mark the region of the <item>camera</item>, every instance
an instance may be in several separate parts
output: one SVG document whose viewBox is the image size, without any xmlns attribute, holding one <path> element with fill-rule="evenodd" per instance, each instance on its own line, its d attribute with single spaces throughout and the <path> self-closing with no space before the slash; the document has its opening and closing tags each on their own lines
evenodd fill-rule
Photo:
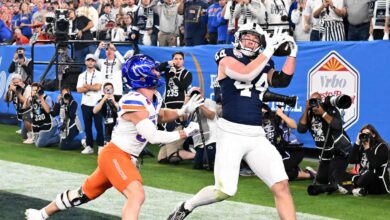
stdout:
<svg viewBox="0 0 390 220">
<path fill-rule="evenodd" d="M 107 88 L 103 91 L 107 94 L 110 94 L 110 96 L 113 92 L 111 88 Z"/>
<path fill-rule="evenodd" d="M 18 59 L 23 59 L 24 57 L 25 56 L 21 53 L 18 53 Z"/>
<path fill-rule="evenodd" d="M 297 97 L 298 96 L 287 96 L 275 93 L 268 90 L 264 93 L 263 98 L 263 100 L 261 101 L 267 102 L 271 101 L 282 102 L 291 107 L 293 107 L 296 105 Z"/>
<path fill-rule="evenodd" d="M 342 109 L 346 109 L 350 107 L 352 103 L 352 100 L 350 96 L 346 95 L 342 95 L 338 96 L 329 96 L 325 98 L 325 102 L 324 103 L 329 106 L 333 106 Z"/>
<path fill-rule="evenodd" d="M 321 100 L 315 98 L 311 98 L 310 100 L 309 98 L 309 105 L 311 109 L 317 107 L 318 107 L 321 102 Z"/>
<path fill-rule="evenodd" d="M 70 95 L 72 94 L 66 93 L 63 95 L 63 99 L 66 100 L 70 100 L 72 96 Z"/>
<path fill-rule="evenodd" d="M 359 136 L 359 140 L 362 142 L 368 142 L 371 136 L 370 134 L 365 133 L 361 133 Z"/>
<path fill-rule="evenodd" d="M 39 89 L 41 90 L 38 90 L 37 94 L 38 96 L 42 96 L 44 94 L 44 90 L 43 89 Z"/>
<path fill-rule="evenodd" d="M 307 189 L 307 191 L 310 196 L 314 196 L 318 195 L 322 193 L 327 193 L 329 194 L 336 191 L 338 188 L 337 184 L 322 184 L 320 185 L 309 185 Z"/>
<path fill-rule="evenodd" d="M 15 89 L 16 93 L 21 93 L 22 91 L 22 87 L 18 85 L 15 85 Z"/>
</svg>

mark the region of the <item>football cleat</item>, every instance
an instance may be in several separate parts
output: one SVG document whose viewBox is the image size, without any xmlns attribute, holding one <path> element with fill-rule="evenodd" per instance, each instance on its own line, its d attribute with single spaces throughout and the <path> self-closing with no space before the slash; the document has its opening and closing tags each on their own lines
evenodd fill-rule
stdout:
<svg viewBox="0 0 390 220">
<path fill-rule="evenodd" d="M 177 206 L 173 212 L 173 213 L 170 214 L 167 220 L 182 220 L 186 218 L 186 216 L 187 216 L 192 212 L 190 211 L 185 209 L 184 206 L 185 202 L 182 203 L 178 206 Z"/>
</svg>

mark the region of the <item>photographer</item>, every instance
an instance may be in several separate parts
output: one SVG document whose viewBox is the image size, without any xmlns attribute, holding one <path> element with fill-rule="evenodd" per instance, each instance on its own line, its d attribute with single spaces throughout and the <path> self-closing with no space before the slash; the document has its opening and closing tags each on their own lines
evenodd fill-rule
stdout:
<svg viewBox="0 0 390 220">
<path fill-rule="evenodd" d="M 119 100 L 123 94 L 123 89 L 122 74 L 121 70 L 122 66 L 125 61 L 123 57 L 120 53 L 116 48 L 114 44 L 107 42 L 101 41 L 98 47 L 95 52 L 95 57 L 99 57 L 102 49 L 106 49 L 105 50 L 106 59 L 99 59 L 96 66 L 100 69 L 101 74 L 103 74 L 103 85 L 108 82 L 112 84 L 115 89 L 115 99 L 119 101 Z"/>
<path fill-rule="evenodd" d="M 77 108 L 78 104 L 72 97 L 70 88 L 66 87 L 63 87 L 60 94 L 57 96 L 57 101 L 54 105 L 52 112 L 52 117 L 60 116 L 60 120 L 61 124 L 59 128 L 60 128 L 60 138 L 61 136 L 59 147 L 62 150 L 75 150 L 81 148 L 81 144 L 80 141 L 73 139 L 80 133 L 81 129 L 80 122 L 77 116 Z"/>
<path fill-rule="evenodd" d="M 23 143 L 29 144 L 33 143 L 33 137 L 31 124 L 30 109 L 28 108 L 24 108 L 24 104 L 31 93 L 31 86 L 23 82 L 21 75 L 17 74 L 13 74 L 9 77 L 11 78 L 11 82 L 6 93 L 4 97 L 4 101 L 8 103 L 12 101 L 15 108 L 16 114 L 18 121 L 23 122 L 23 127 L 21 132 L 23 139 L 27 139 Z"/>
<path fill-rule="evenodd" d="M 378 132 L 371 124 L 369 124 L 362 127 L 359 132 L 350 157 L 350 164 L 359 164 L 360 168 L 358 174 L 353 174 L 345 172 L 337 172 L 336 175 L 339 180 L 340 192 L 353 194 L 355 196 L 363 196 L 367 194 L 385 194 L 390 193 L 389 189 L 390 185 L 388 166 L 389 153 L 387 145 Z"/>
<path fill-rule="evenodd" d="M 26 57 L 25 54 L 25 49 L 21 47 L 17 48 L 13 58 L 13 60 L 9 67 L 8 72 L 21 75 L 22 79 L 22 81 L 28 84 L 34 79 L 32 79 L 33 69 L 33 62 L 31 62 L 31 59 Z"/>
<path fill-rule="evenodd" d="M 266 134 L 267 139 L 274 145 L 282 157 L 285 169 L 290 181 L 300 179 L 308 179 L 313 178 L 316 173 L 311 167 L 307 167 L 305 170 L 301 170 L 299 166 L 303 159 L 304 155 L 302 150 L 302 146 L 293 134 L 290 133 L 290 129 L 296 129 L 297 127 L 295 120 L 286 115 L 281 108 L 277 107 L 276 111 L 272 111 L 268 105 L 263 104 L 262 108 L 263 114 L 263 127 Z"/>
<path fill-rule="evenodd" d="M 30 107 L 31 111 L 30 112 L 32 120 L 32 128 L 34 135 L 38 138 L 34 138 L 36 147 L 46 147 L 59 142 L 61 137 L 57 133 L 57 129 L 58 125 L 56 120 L 51 116 L 51 109 L 52 101 L 50 96 L 45 95 L 43 89 L 39 83 L 33 83 L 31 86 L 31 96 L 26 100 L 25 105 L 24 103 L 25 108 Z"/>
<path fill-rule="evenodd" d="M 338 109 L 333 105 L 327 102 L 322 102 L 321 96 L 317 91 L 311 95 L 309 100 L 307 100 L 304 112 L 299 121 L 298 128 L 298 133 L 304 133 L 309 130 L 315 142 L 317 148 L 323 150 L 322 158 L 320 156 L 320 163 L 317 176 L 317 181 L 322 184 L 326 184 L 334 182 L 334 173 L 337 171 L 345 171 L 348 164 L 348 156 L 351 146 L 349 139 L 342 126 L 343 122 Z"/>
<path fill-rule="evenodd" d="M 97 105 L 93 108 L 93 113 L 97 115 L 100 111 L 104 119 L 105 131 L 105 141 L 108 142 L 111 140 L 111 136 L 114 126 L 116 125 L 117 113 L 119 106 L 117 102 L 120 99 L 116 100 L 115 101 L 114 94 L 114 87 L 112 83 L 108 82 L 106 82 L 103 87 L 103 91 L 104 95 L 99 101 Z"/>
</svg>

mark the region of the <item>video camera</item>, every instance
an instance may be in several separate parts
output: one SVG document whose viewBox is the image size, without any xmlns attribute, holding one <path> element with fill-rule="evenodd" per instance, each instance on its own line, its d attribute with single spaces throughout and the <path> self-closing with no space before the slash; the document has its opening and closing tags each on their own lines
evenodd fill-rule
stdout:
<svg viewBox="0 0 390 220">
<path fill-rule="evenodd" d="M 46 16 L 47 30 L 45 31 L 49 34 L 55 35 L 56 39 L 60 41 L 66 41 L 68 38 L 69 25 L 69 21 L 68 17 L 69 15 L 68 10 L 64 9 L 56 9 L 55 11 L 53 10 L 48 12 Z"/>
<path fill-rule="evenodd" d="M 341 95 L 339 96 L 327 96 L 325 99 L 323 103 L 322 103 L 320 99 L 314 98 L 309 99 L 309 104 L 310 108 L 318 107 L 320 104 L 324 104 L 326 106 L 331 106 L 336 107 L 342 109 L 346 109 L 350 107 L 352 103 L 352 100 L 350 96 L 346 95 Z"/>
</svg>

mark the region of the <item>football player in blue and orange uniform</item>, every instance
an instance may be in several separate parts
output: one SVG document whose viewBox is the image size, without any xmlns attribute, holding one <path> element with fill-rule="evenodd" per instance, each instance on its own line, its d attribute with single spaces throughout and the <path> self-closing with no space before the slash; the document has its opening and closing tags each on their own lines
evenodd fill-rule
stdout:
<svg viewBox="0 0 390 220">
<path fill-rule="evenodd" d="M 138 170 L 137 158 L 148 142 L 153 143 L 168 143 L 191 136 L 198 132 L 199 127 L 197 123 L 190 123 L 187 127 L 182 130 L 170 132 L 162 131 L 157 130 L 156 126 L 157 122 L 165 122 L 174 120 L 181 116 L 192 112 L 201 105 L 203 100 L 199 95 L 191 98 L 189 102 L 180 109 L 161 109 L 162 99 L 156 88 L 166 83 L 160 77 L 159 72 L 155 70 L 156 65 L 154 60 L 148 56 L 144 55 L 136 55 L 127 60 L 122 69 L 122 73 L 127 85 L 132 89 L 129 93 L 123 96 L 119 102 L 119 109 L 118 113 L 117 124 L 114 128 L 111 140 L 98 156 L 98 167 L 86 180 L 80 188 L 73 190 L 68 190 L 57 195 L 56 199 L 48 205 L 40 210 L 32 209 L 27 209 L 25 213 L 28 220 L 41 220 L 46 219 L 50 216 L 59 211 L 85 203 L 98 197 L 113 186 L 127 198 L 122 213 L 122 219 L 138 219 L 139 212 L 145 196 L 142 184 L 142 178 Z"/>
</svg>

